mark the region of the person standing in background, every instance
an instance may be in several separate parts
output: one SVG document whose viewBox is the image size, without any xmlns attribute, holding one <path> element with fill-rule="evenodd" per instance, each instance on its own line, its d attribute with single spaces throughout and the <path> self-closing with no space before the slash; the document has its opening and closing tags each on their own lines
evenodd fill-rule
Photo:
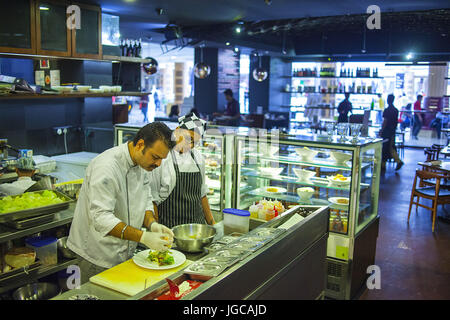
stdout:
<svg viewBox="0 0 450 320">
<path fill-rule="evenodd" d="M 218 113 L 213 113 L 213 116 L 216 117 L 226 116 L 228 118 L 224 121 L 226 121 L 226 125 L 235 126 L 239 126 L 240 112 L 240 108 L 239 103 L 233 96 L 233 92 L 231 89 L 227 89 L 223 92 L 227 101 L 227 105 L 224 114 Z"/>
<path fill-rule="evenodd" d="M 417 99 L 417 100 L 414 104 L 414 121 L 413 126 L 412 135 L 414 139 L 418 140 L 418 135 L 422 127 L 423 123 L 423 115 L 419 112 L 423 109 L 421 107 L 421 103 L 423 96 L 418 94 Z"/>
<path fill-rule="evenodd" d="M 177 122 L 180 114 L 180 109 L 178 105 L 172 105 L 171 108 L 170 115 L 169 113 L 169 118 L 172 120 L 177 120 Z"/>
<path fill-rule="evenodd" d="M 352 112 L 352 105 L 350 101 L 349 102 L 350 93 L 346 92 L 348 93 L 345 93 L 345 98 L 339 105 L 337 109 L 339 115 L 338 118 L 338 123 L 344 122 L 348 122 L 349 120 L 348 113 L 351 112 Z"/>
</svg>

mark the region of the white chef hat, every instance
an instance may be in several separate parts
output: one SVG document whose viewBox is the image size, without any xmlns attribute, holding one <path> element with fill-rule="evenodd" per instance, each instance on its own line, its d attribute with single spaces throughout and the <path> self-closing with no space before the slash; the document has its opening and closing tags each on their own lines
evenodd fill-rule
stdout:
<svg viewBox="0 0 450 320">
<path fill-rule="evenodd" d="M 206 121 L 203 120 L 197 117 L 194 113 L 190 113 L 189 115 L 183 116 L 178 119 L 179 125 L 179 127 L 183 129 L 192 130 L 197 133 L 202 137 L 206 129 Z"/>
</svg>

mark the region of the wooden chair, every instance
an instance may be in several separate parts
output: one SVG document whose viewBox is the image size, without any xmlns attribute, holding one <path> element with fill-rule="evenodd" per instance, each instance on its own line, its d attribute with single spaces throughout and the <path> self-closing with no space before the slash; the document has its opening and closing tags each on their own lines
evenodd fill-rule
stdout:
<svg viewBox="0 0 450 320">
<path fill-rule="evenodd" d="M 442 189 L 440 183 L 442 178 L 443 179 L 447 177 L 442 174 L 420 170 L 416 170 L 416 174 L 414 180 L 412 189 L 409 209 L 408 214 L 408 224 L 409 222 L 412 206 L 414 203 L 416 206 L 416 213 L 419 206 L 431 210 L 432 217 L 432 232 L 434 232 L 435 227 L 435 223 L 437 211 L 437 206 L 446 204 L 450 202 L 450 190 Z M 436 179 L 436 186 L 417 187 L 417 179 L 421 180 L 428 179 Z M 427 206 L 419 203 L 420 199 L 421 198 L 432 200 L 432 207 Z M 414 201 L 416 196 L 418 202 Z"/>
</svg>

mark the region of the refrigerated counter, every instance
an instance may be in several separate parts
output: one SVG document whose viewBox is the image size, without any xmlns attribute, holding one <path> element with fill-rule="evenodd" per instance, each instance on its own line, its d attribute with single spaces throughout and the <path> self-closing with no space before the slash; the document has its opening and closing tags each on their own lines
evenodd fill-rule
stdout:
<svg viewBox="0 0 450 320">
<path fill-rule="evenodd" d="M 263 223 L 257 223 L 253 222 L 250 228 L 249 235 L 253 235 L 260 231 L 270 229 L 278 229 L 277 236 L 255 251 L 250 252 L 237 262 L 223 270 L 220 274 L 213 276 L 204 276 L 192 274 L 188 271 L 193 265 L 213 256 L 214 252 L 206 252 L 195 257 L 188 254 L 188 259 L 194 260 L 191 265 L 167 277 L 179 285 L 186 280 L 191 280 L 201 282 L 200 286 L 182 298 L 184 300 L 249 300 L 268 299 L 272 300 L 319 299 L 324 298 L 325 284 L 326 250 L 328 231 L 329 208 L 325 206 L 297 206 L 270 221 Z M 161 280 L 134 296 L 130 297 L 91 283 L 86 283 L 76 290 L 67 292 L 55 298 L 55 300 L 67 299 L 75 293 L 88 293 L 104 299 L 152 300 L 169 290 L 166 280 Z M 279 228 L 294 216 L 298 218 L 301 214 L 301 221 L 295 223 L 286 229 Z"/>
</svg>

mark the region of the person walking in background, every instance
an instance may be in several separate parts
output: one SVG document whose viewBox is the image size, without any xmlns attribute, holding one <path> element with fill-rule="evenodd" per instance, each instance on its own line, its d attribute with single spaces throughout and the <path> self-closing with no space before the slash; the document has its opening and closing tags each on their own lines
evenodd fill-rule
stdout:
<svg viewBox="0 0 450 320">
<path fill-rule="evenodd" d="M 377 123 L 382 124 L 383 118 L 383 114 L 385 107 L 384 98 L 383 100 L 382 94 L 378 94 L 378 106 L 377 119 Z"/>
<path fill-rule="evenodd" d="M 441 132 L 443 126 L 444 128 L 447 124 L 448 122 L 448 120 L 447 116 L 444 116 L 440 111 L 438 112 L 437 113 L 435 119 L 433 119 L 430 125 L 430 127 L 435 129 L 437 134 L 437 138 L 440 139 L 441 137 Z"/>
<path fill-rule="evenodd" d="M 386 166 L 386 161 L 391 158 L 393 158 L 397 164 L 396 169 L 394 170 L 398 170 L 404 165 L 403 161 L 401 161 L 395 148 L 395 142 L 396 130 L 398 122 L 399 112 L 397 108 L 393 104 L 395 98 L 393 94 L 389 94 L 387 99 L 388 107 L 384 110 L 383 114 L 383 118 L 384 118 L 380 135 L 383 139 L 387 139 L 389 141 L 384 142 L 382 148 L 382 170 L 385 170 Z"/>
<path fill-rule="evenodd" d="M 141 96 L 140 101 L 139 107 L 144 116 L 144 118 L 143 122 L 146 123 L 148 122 L 148 116 L 147 118 L 148 108 L 149 100 L 148 95 L 143 95 L 145 96 Z"/>
<path fill-rule="evenodd" d="M 423 96 L 418 94 L 417 99 L 417 100 L 414 104 L 414 121 L 413 126 L 412 135 L 414 139 L 418 140 L 418 135 L 422 127 L 423 123 L 423 115 L 419 112 L 423 109 L 421 107 L 421 103 Z"/>
<path fill-rule="evenodd" d="M 406 130 L 405 129 L 410 127 L 413 120 L 412 112 L 411 110 L 412 106 L 409 102 L 405 108 L 406 111 L 400 113 L 400 126 L 402 131 Z"/>
<path fill-rule="evenodd" d="M 346 92 L 348 93 L 345 93 L 345 98 L 339 105 L 337 109 L 339 115 L 338 118 L 338 123 L 343 122 L 348 122 L 349 118 L 347 113 L 352 112 L 352 105 L 350 101 L 349 102 L 350 93 Z"/>
</svg>

